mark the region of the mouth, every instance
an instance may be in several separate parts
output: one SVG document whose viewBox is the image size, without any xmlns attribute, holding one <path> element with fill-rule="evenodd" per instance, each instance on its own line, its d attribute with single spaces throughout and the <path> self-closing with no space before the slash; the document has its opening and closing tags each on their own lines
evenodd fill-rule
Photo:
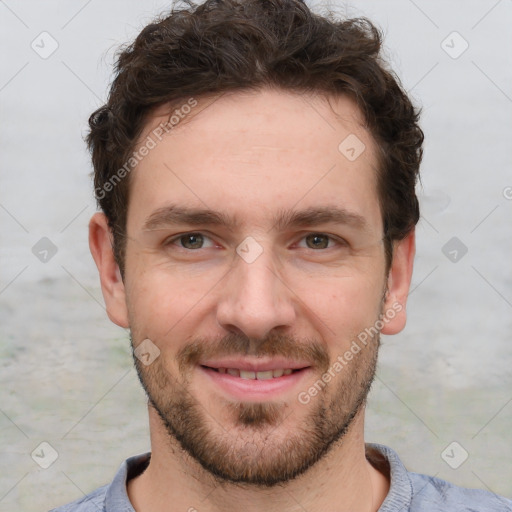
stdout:
<svg viewBox="0 0 512 512">
<path fill-rule="evenodd" d="M 230 368 L 220 367 L 218 368 L 201 365 L 203 368 L 215 371 L 221 374 L 226 374 L 248 380 L 267 380 L 289 375 L 302 370 L 305 368 L 296 369 L 288 368 L 281 368 L 262 371 L 258 371 L 244 370 L 236 368 Z"/>
<path fill-rule="evenodd" d="M 283 398 L 293 391 L 298 392 L 308 387 L 304 382 L 313 370 L 312 366 L 303 366 L 299 368 L 280 367 L 260 369 L 251 369 L 234 367 L 199 365 L 200 374 L 206 381 L 206 389 L 213 389 L 231 400 L 235 399 L 245 401 L 262 401 L 277 398 Z"/>
</svg>

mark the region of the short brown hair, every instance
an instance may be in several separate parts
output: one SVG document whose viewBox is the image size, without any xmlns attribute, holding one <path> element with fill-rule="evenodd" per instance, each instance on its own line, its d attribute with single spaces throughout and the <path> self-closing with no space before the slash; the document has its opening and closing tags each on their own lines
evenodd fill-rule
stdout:
<svg viewBox="0 0 512 512">
<path fill-rule="evenodd" d="M 129 200 L 129 178 L 113 180 L 126 175 L 126 167 L 149 114 L 160 105 L 176 105 L 185 98 L 232 91 L 270 87 L 297 92 L 331 95 L 347 95 L 357 103 L 379 150 L 378 191 L 384 226 L 384 241 L 388 270 L 392 259 L 392 241 L 402 239 L 413 229 L 419 218 L 419 206 L 415 190 L 422 154 L 423 133 L 418 124 L 419 110 L 414 107 L 393 72 L 389 70 L 380 55 L 382 39 L 380 31 L 366 18 L 338 20 L 332 15 L 322 16 L 314 14 L 302 0 L 206 0 L 201 6 L 186 0 L 183 7 L 173 9 L 144 28 L 134 42 L 120 51 L 107 103 L 90 116 L 87 143 L 92 155 L 96 196 L 112 230 L 115 256 L 123 275 L 127 209 Z"/>
</svg>

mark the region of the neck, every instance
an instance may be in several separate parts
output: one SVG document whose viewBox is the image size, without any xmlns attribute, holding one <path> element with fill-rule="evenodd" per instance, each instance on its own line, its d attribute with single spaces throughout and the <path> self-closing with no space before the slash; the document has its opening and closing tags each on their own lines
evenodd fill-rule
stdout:
<svg viewBox="0 0 512 512">
<path fill-rule="evenodd" d="M 168 512 L 175 510 L 213 512 L 242 509 L 248 512 L 297 512 L 305 510 L 313 512 L 335 509 L 340 512 L 377 512 L 389 490 L 389 478 L 371 465 L 365 457 L 364 430 L 364 408 L 361 408 L 344 437 L 326 455 L 303 474 L 289 482 L 270 489 L 255 488 L 248 485 L 219 482 L 184 451 L 175 440 L 170 438 L 155 410 L 149 407 L 152 455 L 149 466 L 143 474 L 129 481 L 127 487 L 129 497 L 136 512 Z"/>
</svg>

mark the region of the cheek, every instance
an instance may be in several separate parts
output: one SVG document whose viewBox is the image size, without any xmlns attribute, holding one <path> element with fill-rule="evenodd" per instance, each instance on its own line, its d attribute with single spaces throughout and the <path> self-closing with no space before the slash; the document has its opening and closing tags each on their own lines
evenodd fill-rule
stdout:
<svg viewBox="0 0 512 512">
<path fill-rule="evenodd" d="M 229 267 L 208 263 L 186 267 L 182 265 L 173 267 L 168 260 L 158 261 L 154 254 L 139 252 L 133 250 L 127 259 L 126 293 L 131 327 L 135 339 L 146 337 L 156 340 L 176 339 L 183 340 L 194 335 L 194 330 L 199 330 L 205 321 L 215 324 L 214 318 L 216 307 L 229 293 L 224 285 L 223 279 Z M 374 259 L 367 257 L 358 259 L 358 264 L 335 269 L 324 269 L 321 275 L 317 265 L 307 273 L 290 265 L 281 275 L 289 289 L 286 299 L 296 304 L 299 325 L 309 324 L 326 339 L 346 340 L 374 322 L 380 311 L 380 301 L 384 278 L 377 269 L 372 267 L 375 263 Z"/>
<path fill-rule="evenodd" d="M 336 281 L 325 281 L 317 286 L 301 293 L 306 305 L 321 321 L 317 324 L 325 339 L 332 339 L 334 344 L 345 345 L 361 331 L 374 324 L 380 313 L 383 280 L 360 278 L 349 278 Z"/>
<path fill-rule="evenodd" d="M 132 274 L 126 288 L 131 330 L 143 336 L 159 340 L 174 336 L 181 332 L 189 319 L 197 315 L 197 307 L 202 300 L 207 300 L 207 293 L 212 287 L 214 283 L 210 283 L 210 278 L 196 279 L 178 272 L 162 271 L 157 267 Z M 138 267 L 143 269 L 143 264 Z"/>
</svg>

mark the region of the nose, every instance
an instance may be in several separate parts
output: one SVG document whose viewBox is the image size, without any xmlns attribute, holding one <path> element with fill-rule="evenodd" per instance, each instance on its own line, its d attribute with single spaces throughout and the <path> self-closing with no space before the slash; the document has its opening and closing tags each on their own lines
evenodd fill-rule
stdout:
<svg viewBox="0 0 512 512">
<path fill-rule="evenodd" d="M 226 275 L 221 297 L 217 307 L 217 320 L 220 326 L 229 331 L 243 334 L 252 340 L 262 340 L 274 329 L 282 329 L 292 326 L 296 318 L 295 301 L 295 295 L 273 264 L 272 257 L 268 251 L 264 251 L 256 260 L 249 263 L 242 258 L 236 255 L 231 271 Z"/>
</svg>

